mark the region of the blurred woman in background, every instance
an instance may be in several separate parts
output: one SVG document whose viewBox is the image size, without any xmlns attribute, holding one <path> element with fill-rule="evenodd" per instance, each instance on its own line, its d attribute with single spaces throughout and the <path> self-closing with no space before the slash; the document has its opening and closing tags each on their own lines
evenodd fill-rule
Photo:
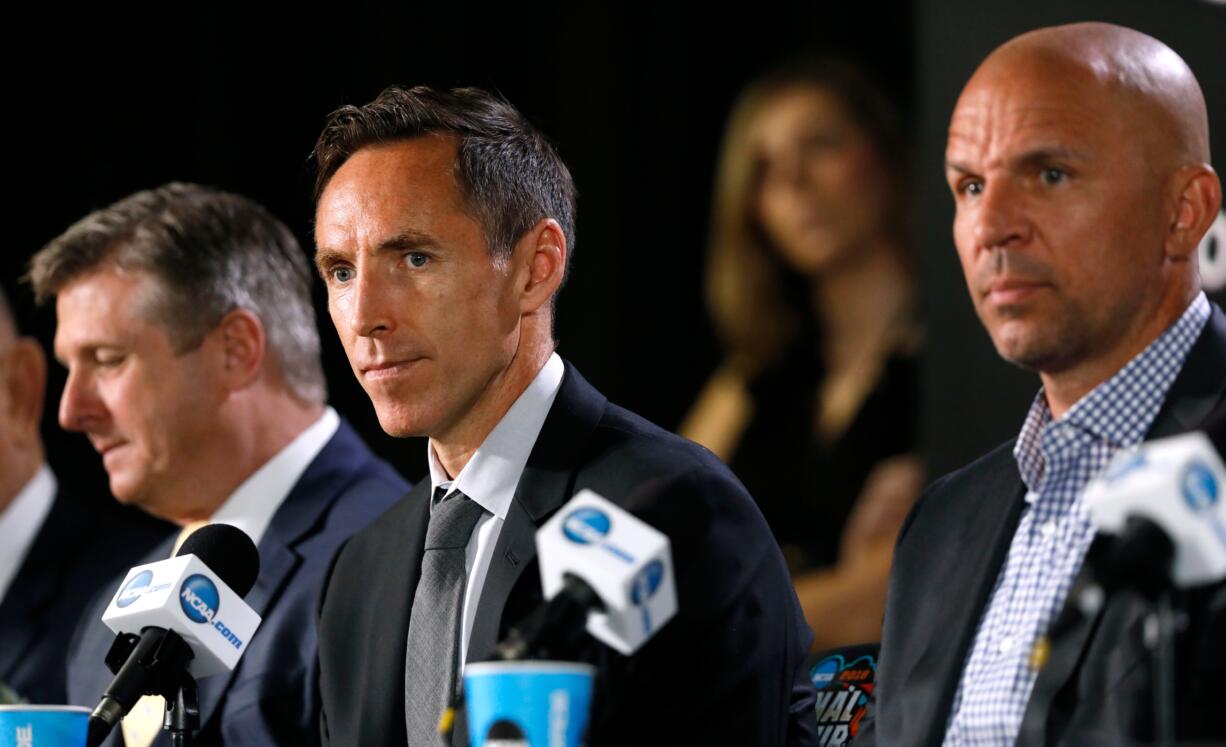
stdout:
<svg viewBox="0 0 1226 747">
<path fill-rule="evenodd" d="M 815 635 L 814 650 L 878 639 L 894 537 L 924 478 L 916 455 L 919 330 L 914 320 L 915 286 L 908 241 L 904 141 L 892 103 L 857 69 L 840 61 L 822 61 L 786 68 L 753 83 L 736 102 L 724 139 L 718 167 L 706 278 L 709 309 L 726 354 L 683 422 L 682 434 L 703 444 L 729 463 L 759 504 L 787 558 L 799 599 Z"/>
</svg>

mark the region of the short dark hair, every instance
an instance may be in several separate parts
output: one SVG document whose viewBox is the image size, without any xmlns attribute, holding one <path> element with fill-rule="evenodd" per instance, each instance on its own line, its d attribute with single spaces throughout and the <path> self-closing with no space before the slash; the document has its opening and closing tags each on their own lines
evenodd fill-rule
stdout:
<svg viewBox="0 0 1226 747">
<path fill-rule="evenodd" d="M 321 403 L 326 399 L 326 383 L 320 361 L 320 344 L 311 297 L 313 271 L 297 240 L 285 225 L 257 203 L 242 196 L 192 184 L 174 183 L 139 192 L 84 217 L 34 255 L 27 276 L 39 303 L 45 303 L 73 281 L 109 265 L 125 270 L 146 272 L 156 281 L 147 314 L 163 323 L 172 344 L 179 354 L 196 348 L 227 312 L 240 307 L 254 313 L 264 326 L 268 347 L 290 389 L 303 401 Z"/>
<path fill-rule="evenodd" d="M 331 178 L 348 158 L 365 146 L 431 134 L 453 135 L 459 140 L 454 168 L 461 193 L 482 229 L 491 252 L 497 257 L 506 257 L 523 234 L 544 217 L 558 220 L 571 254 L 575 243 L 575 190 L 571 174 L 552 145 L 525 117 L 508 102 L 481 89 L 469 87 L 441 91 L 425 86 L 407 88 L 391 85 L 365 106 L 346 105 L 330 113 L 312 154 L 316 167 L 314 198 L 316 205 Z"/>
</svg>

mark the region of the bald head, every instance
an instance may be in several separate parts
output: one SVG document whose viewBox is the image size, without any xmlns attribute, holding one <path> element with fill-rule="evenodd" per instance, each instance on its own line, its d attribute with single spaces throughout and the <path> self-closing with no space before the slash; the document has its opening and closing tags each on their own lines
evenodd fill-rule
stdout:
<svg viewBox="0 0 1226 747">
<path fill-rule="evenodd" d="M 1074 88 L 1095 96 L 1113 108 L 1102 113 L 1132 127 L 1137 140 L 1147 146 L 1147 157 L 1155 160 L 1151 165 L 1169 168 L 1210 163 L 1209 126 L 1204 96 L 1194 74 L 1181 57 L 1163 42 L 1133 29 L 1105 23 L 1089 22 L 1039 29 L 1019 36 L 1002 45 L 986 58 L 967 85 L 967 93 L 984 84 L 997 85 L 1003 76 L 1036 75 L 1048 78 L 1053 84 Z"/>
</svg>

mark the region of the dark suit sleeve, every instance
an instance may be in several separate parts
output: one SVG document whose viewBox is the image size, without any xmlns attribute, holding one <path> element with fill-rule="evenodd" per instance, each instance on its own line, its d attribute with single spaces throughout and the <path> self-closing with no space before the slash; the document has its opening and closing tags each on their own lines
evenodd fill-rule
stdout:
<svg viewBox="0 0 1226 747">
<path fill-rule="evenodd" d="M 812 689 L 799 677 L 810 638 L 781 556 L 759 512 L 741 486 L 724 472 L 703 468 L 669 481 L 643 487 L 641 500 L 631 498 L 626 507 L 671 536 L 677 580 L 679 614 L 636 654 L 627 658 L 603 648 L 600 677 L 589 744 L 736 744 L 771 745 L 806 742 L 804 718 L 813 719 Z"/>
</svg>

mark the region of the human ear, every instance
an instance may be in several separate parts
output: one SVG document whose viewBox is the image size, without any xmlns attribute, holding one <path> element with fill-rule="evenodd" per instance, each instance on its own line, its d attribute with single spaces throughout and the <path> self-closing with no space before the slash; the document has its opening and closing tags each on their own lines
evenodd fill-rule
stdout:
<svg viewBox="0 0 1226 747">
<path fill-rule="evenodd" d="M 223 378 L 230 390 L 238 390 L 248 387 L 258 378 L 266 353 L 266 336 L 261 322 L 257 316 L 247 309 L 233 309 L 225 315 L 210 335 L 214 338 L 219 352 Z"/>
<path fill-rule="evenodd" d="M 525 234 L 517 244 L 513 253 L 517 274 L 516 285 L 519 295 L 521 313 L 533 313 L 548 305 L 561 286 L 569 257 L 565 234 L 556 220 L 551 218 L 543 218 Z"/>
<path fill-rule="evenodd" d="M 1172 219 L 1164 247 L 1166 255 L 1171 259 L 1186 260 L 1195 254 L 1202 238 L 1217 216 L 1222 200 L 1222 192 L 1220 180 L 1212 168 L 1206 164 L 1185 168 L 1177 172 L 1172 183 L 1173 201 Z"/>
</svg>

